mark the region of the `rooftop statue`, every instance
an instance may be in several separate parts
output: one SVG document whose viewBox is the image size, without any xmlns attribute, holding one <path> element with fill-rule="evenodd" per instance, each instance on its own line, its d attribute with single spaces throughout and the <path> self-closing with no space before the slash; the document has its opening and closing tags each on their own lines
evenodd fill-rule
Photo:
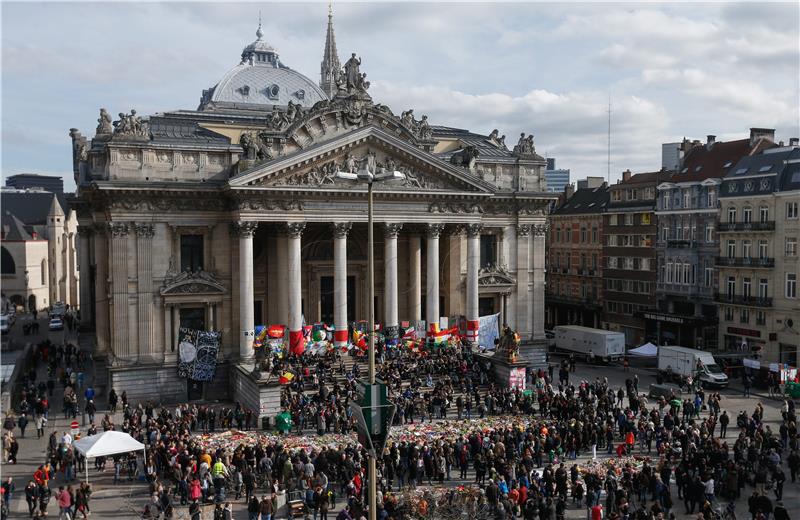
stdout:
<svg viewBox="0 0 800 520">
<path fill-rule="evenodd" d="M 352 53 L 351 58 L 344 64 L 345 80 L 345 86 L 348 91 L 353 91 L 359 88 L 363 79 L 360 72 L 361 59 L 356 57 L 356 53 Z"/>
<path fill-rule="evenodd" d="M 521 156 L 530 156 L 535 155 L 534 139 L 532 134 L 526 137 L 525 132 L 521 133 L 517 144 L 513 150 L 514 155 Z"/>
<path fill-rule="evenodd" d="M 113 122 L 114 131 L 114 135 L 118 136 L 143 137 L 150 138 L 148 123 L 144 121 L 137 115 L 135 110 L 132 109 L 130 114 L 119 113 L 120 120 Z"/>
<path fill-rule="evenodd" d="M 112 123 L 112 118 L 105 108 L 100 108 L 100 116 L 98 120 L 98 125 L 96 129 L 96 134 L 100 135 L 105 134 L 112 134 L 114 130 Z"/>
</svg>

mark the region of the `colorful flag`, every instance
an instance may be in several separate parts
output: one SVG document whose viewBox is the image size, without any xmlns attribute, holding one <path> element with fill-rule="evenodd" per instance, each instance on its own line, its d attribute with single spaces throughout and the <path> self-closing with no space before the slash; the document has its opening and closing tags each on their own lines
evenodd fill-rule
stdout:
<svg viewBox="0 0 800 520">
<path fill-rule="evenodd" d="M 288 384 L 292 381 L 294 377 L 293 373 L 287 371 L 282 374 L 279 378 L 279 384 L 284 385 Z"/>
</svg>

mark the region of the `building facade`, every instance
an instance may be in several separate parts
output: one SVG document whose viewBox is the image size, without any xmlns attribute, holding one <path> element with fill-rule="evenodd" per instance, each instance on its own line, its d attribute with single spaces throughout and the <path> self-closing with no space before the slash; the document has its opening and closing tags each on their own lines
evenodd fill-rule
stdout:
<svg viewBox="0 0 800 520">
<path fill-rule="evenodd" d="M 61 204 L 66 205 L 66 198 L 62 196 L 61 203 L 57 194 L 36 190 L 4 189 L 0 195 L 3 207 L 0 252 L 2 256 L 2 293 L 4 299 L 21 311 L 27 312 L 43 310 L 57 302 L 68 304 L 74 308 L 79 306 L 79 278 L 77 262 L 77 217 L 75 211 L 69 210 L 65 213 Z"/>
<path fill-rule="evenodd" d="M 59 176 L 50 176 L 38 174 L 23 173 L 6 177 L 6 187 L 22 190 L 27 189 L 37 189 L 53 193 L 60 194 L 64 193 L 63 184 L 63 178 Z"/>
<path fill-rule="evenodd" d="M 604 328 L 625 333 L 628 346 L 637 346 L 652 338 L 654 332 L 646 330 L 648 314 L 656 310 L 655 296 L 657 276 L 655 243 L 658 228 L 655 213 L 657 186 L 669 177 L 670 172 L 664 171 L 633 174 L 628 170 L 623 172 L 622 181 L 608 187 L 610 199 L 603 226 L 605 263 L 603 272 L 604 290 Z"/>
<path fill-rule="evenodd" d="M 649 313 L 649 329 L 654 331 L 659 344 L 668 344 L 707 349 L 717 348 L 717 305 L 714 299 L 717 281 L 716 265 L 719 248 L 717 226 L 719 211 L 718 199 L 722 179 L 741 158 L 756 153 L 772 144 L 772 139 L 760 135 L 756 137 L 726 142 L 717 142 L 714 135 L 709 135 L 705 144 L 684 142 L 681 148 L 682 161 L 678 169 L 664 182 L 658 186 L 657 211 L 659 231 L 656 243 L 658 263 L 657 302 L 658 313 Z"/>
<path fill-rule="evenodd" d="M 559 325 L 578 325 L 599 328 L 602 322 L 603 280 L 603 214 L 607 208 L 609 197 L 607 185 L 594 188 L 578 190 L 573 194 L 550 215 L 547 256 L 546 323 L 549 328 Z"/>
<path fill-rule="evenodd" d="M 570 182 L 570 169 L 560 169 L 556 168 L 556 158 L 547 158 L 547 168 L 544 173 L 546 181 L 547 191 L 557 193 L 563 193 L 565 188 Z"/>
<path fill-rule="evenodd" d="M 716 296 L 719 306 L 719 336 L 725 349 L 757 353 L 764 363 L 786 363 L 797 367 L 797 350 L 800 345 L 800 302 L 797 289 L 797 278 L 800 273 L 797 242 L 800 238 L 800 221 L 797 216 L 800 203 L 800 148 L 794 139 L 789 146 L 777 146 L 744 158 L 735 164 L 723 180 L 720 194 L 719 253 L 717 264 L 719 275 L 719 290 Z"/>
<path fill-rule="evenodd" d="M 134 111 L 114 123 L 103 109 L 93 139 L 72 130 L 79 230 L 89 238 L 80 252 L 90 283 L 81 286 L 81 297 L 93 305 L 83 318 L 96 330 L 96 355 L 110 366 L 108 384 L 134 398 L 169 394 L 182 401 L 191 387 L 177 373 L 179 327 L 222 332 L 218 376 L 201 391 L 206 398 L 237 392 L 230 371 L 251 362 L 254 325 L 287 324 L 291 352 L 302 351 L 302 324 L 322 322 L 333 326 L 336 347 L 345 345 L 349 323 L 367 319 L 367 186 L 355 179 L 360 175 L 396 178 L 374 186 L 376 280 L 375 315 L 390 339 L 404 323 L 438 323 L 443 316 L 463 324 L 468 338 L 476 338 L 480 313 L 497 313 L 529 343 L 543 342 L 546 209 L 555 197 L 545 192 L 545 160 L 535 152 L 533 137 L 523 135 L 510 150 L 497 130 L 488 135 L 432 124 L 409 109 L 398 114 L 371 99 L 359 58 L 354 53 L 335 74 L 335 92 L 326 81 L 325 69 L 333 62 L 333 26 L 330 18 L 320 86 L 283 64 L 259 27 L 256 41 L 244 48 L 240 63 L 203 94 L 199 108 L 140 117 Z"/>
</svg>

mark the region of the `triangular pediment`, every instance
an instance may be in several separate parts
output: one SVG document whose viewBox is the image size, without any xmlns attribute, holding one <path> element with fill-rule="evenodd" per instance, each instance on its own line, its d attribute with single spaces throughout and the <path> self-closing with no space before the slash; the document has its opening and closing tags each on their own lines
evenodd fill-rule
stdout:
<svg viewBox="0 0 800 520">
<path fill-rule="evenodd" d="M 365 126 L 333 139 L 260 164 L 231 178 L 228 185 L 233 188 L 278 188 L 282 189 L 323 190 L 335 187 L 353 187 L 356 182 L 342 177 L 340 173 L 357 173 L 366 169 L 377 175 L 386 172 L 402 172 L 406 179 L 389 181 L 383 185 L 375 185 L 376 190 L 386 189 L 390 190 L 405 189 L 409 190 L 486 193 L 491 193 L 495 188 L 466 169 L 452 165 L 425 151 L 374 126 Z"/>
<path fill-rule="evenodd" d="M 223 294 L 227 291 L 214 274 L 203 271 L 185 271 L 173 276 L 169 276 L 165 279 L 165 283 L 160 292 L 162 296 L 166 296 L 212 294 Z"/>
</svg>

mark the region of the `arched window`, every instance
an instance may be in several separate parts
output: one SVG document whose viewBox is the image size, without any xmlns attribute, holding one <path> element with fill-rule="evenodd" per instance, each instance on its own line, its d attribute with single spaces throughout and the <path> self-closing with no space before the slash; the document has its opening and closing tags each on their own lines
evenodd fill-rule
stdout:
<svg viewBox="0 0 800 520">
<path fill-rule="evenodd" d="M 14 259 L 10 253 L 5 247 L 0 247 L 0 273 L 5 274 L 15 274 L 16 271 Z"/>
</svg>

